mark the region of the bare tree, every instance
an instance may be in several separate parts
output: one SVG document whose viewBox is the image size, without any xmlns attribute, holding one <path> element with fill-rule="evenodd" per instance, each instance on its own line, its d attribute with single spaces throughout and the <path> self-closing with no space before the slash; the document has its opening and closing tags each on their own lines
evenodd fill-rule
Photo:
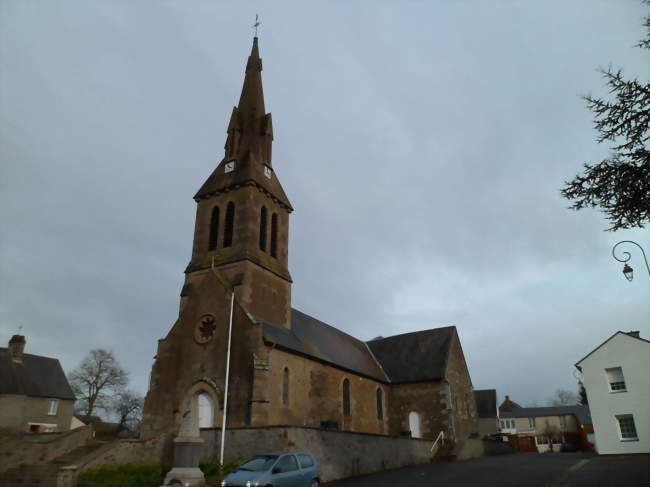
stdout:
<svg viewBox="0 0 650 487">
<path fill-rule="evenodd" d="M 142 418 L 142 414 L 144 398 L 139 394 L 131 390 L 122 390 L 111 402 L 110 411 L 116 415 L 118 420 L 118 430 L 121 431 L 127 429 L 136 436 L 139 433 L 140 425 Z"/>
<path fill-rule="evenodd" d="M 96 408 L 104 408 L 109 406 L 108 398 L 122 391 L 128 381 L 128 374 L 118 363 L 111 352 L 103 349 L 96 349 L 91 351 L 82 361 L 79 366 L 68 374 L 68 380 L 78 401 L 77 410 L 87 415 L 92 415 Z"/>
<path fill-rule="evenodd" d="M 549 400 L 549 405 L 554 406 L 558 406 L 577 405 L 577 398 L 576 394 L 570 391 L 562 389 L 557 389 L 554 395 Z"/>
</svg>

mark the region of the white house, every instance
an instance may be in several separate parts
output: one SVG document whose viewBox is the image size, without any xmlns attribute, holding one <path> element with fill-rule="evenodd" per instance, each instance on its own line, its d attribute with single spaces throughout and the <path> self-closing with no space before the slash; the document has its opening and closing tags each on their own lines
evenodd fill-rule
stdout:
<svg viewBox="0 0 650 487">
<path fill-rule="evenodd" d="M 574 365 L 582 372 L 593 423 L 597 451 L 601 454 L 650 453 L 650 341 L 640 338 L 638 332 L 624 332 L 618 331 Z"/>
</svg>

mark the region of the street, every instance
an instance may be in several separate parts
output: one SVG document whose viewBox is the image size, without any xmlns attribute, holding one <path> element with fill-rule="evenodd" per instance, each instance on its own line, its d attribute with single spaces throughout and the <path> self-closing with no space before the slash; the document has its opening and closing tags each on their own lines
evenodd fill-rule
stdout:
<svg viewBox="0 0 650 487">
<path fill-rule="evenodd" d="M 393 487 L 397 486 L 414 487 L 426 486 L 469 487 L 491 486 L 508 487 L 645 487 L 650 486 L 650 455 L 597 456 L 593 454 L 573 453 L 540 454 L 532 453 L 519 453 L 455 462 L 439 462 L 392 470 L 328 483 L 326 487 Z"/>
</svg>

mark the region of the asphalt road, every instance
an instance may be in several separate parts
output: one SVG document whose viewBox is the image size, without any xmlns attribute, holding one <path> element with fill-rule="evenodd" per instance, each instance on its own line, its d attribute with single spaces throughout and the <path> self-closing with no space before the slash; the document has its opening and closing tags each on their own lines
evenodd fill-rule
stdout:
<svg viewBox="0 0 650 487">
<path fill-rule="evenodd" d="M 439 462 L 398 469 L 327 483 L 327 487 L 455 487 L 606 487 L 650 487 L 650 455 L 597 456 L 592 454 L 573 453 L 540 454 L 532 453 L 519 453 L 455 462 Z"/>
</svg>

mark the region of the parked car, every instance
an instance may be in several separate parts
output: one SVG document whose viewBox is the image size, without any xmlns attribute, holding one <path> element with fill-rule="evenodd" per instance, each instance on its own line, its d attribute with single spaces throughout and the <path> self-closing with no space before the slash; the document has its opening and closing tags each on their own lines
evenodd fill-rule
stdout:
<svg viewBox="0 0 650 487">
<path fill-rule="evenodd" d="M 222 487 L 319 487 L 319 466 L 312 454 L 305 452 L 290 452 L 288 453 L 271 453 L 257 455 L 241 465 L 233 472 L 227 475 L 221 483 Z"/>
</svg>

